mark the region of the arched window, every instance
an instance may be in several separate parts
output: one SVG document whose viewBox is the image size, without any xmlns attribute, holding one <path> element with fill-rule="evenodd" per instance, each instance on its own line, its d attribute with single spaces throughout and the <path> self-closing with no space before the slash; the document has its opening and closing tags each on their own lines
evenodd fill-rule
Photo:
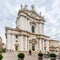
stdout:
<svg viewBox="0 0 60 60">
<path fill-rule="evenodd" d="M 35 28 L 36 27 L 32 26 L 32 32 L 35 33 Z"/>
</svg>

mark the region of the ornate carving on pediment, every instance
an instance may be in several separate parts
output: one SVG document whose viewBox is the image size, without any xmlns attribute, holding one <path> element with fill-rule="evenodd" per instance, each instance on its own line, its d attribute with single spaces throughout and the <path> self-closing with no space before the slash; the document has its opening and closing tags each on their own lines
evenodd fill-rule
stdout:
<svg viewBox="0 0 60 60">
<path fill-rule="evenodd" d="M 30 22 L 30 25 L 36 25 L 36 23 L 37 22 L 34 21 Z"/>
<path fill-rule="evenodd" d="M 35 43 L 36 45 L 37 41 L 34 39 L 30 40 L 29 39 L 29 43 Z"/>
</svg>

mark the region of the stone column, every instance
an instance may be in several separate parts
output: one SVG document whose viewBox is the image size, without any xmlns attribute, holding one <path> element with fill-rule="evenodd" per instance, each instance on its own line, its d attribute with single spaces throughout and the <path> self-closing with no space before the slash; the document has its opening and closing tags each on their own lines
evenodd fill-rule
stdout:
<svg viewBox="0 0 60 60">
<path fill-rule="evenodd" d="M 11 41 L 10 39 L 11 45 L 11 52 L 13 49 L 13 38 L 11 33 L 10 35 L 12 36 L 10 37 Z"/>
<path fill-rule="evenodd" d="M 19 36 L 18 39 L 19 44 L 18 49 L 20 52 L 21 50 L 21 36 Z"/>
<path fill-rule="evenodd" d="M 39 23 L 39 33 L 42 34 L 42 25 L 43 24 Z"/>
<path fill-rule="evenodd" d="M 40 34 L 44 34 L 44 24 L 43 23 L 39 23 L 39 32 Z"/>
<path fill-rule="evenodd" d="M 38 51 L 38 39 L 36 39 L 35 48 L 36 51 Z"/>
<path fill-rule="evenodd" d="M 20 36 L 20 40 L 21 44 L 20 43 L 21 47 L 20 45 L 21 51 L 23 51 L 23 36 Z"/>
<path fill-rule="evenodd" d="M 49 41 L 47 39 L 46 44 L 46 51 L 49 51 Z"/>
<path fill-rule="evenodd" d="M 33 43 L 29 42 L 29 51 L 31 49 L 32 51 L 32 44 Z"/>
<path fill-rule="evenodd" d="M 13 37 L 13 41 L 12 44 L 13 46 L 12 48 L 15 52 L 15 44 L 14 46 L 15 42 L 15 35 L 11 36 Z"/>
<path fill-rule="evenodd" d="M 27 36 L 24 35 L 23 38 L 23 50 L 27 51 L 27 44 L 28 44 L 27 40 Z"/>
<path fill-rule="evenodd" d="M 44 38 L 43 40 L 43 52 L 44 50 Z"/>
<path fill-rule="evenodd" d="M 41 40 L 42 42 L 41 38 L 39 41 L 40 43 L 39 47 L 40 45 L 40 50 L 42 50 L 42 44 Z"/>
<path fill-rule="evenodd" d="M 37 24 L 37 33 L 40 34 L 40 30 L 39 32 L 40 29 L 40 25 L 38 24 Z"/>
<path fill-rule="evenodd" d="M 41 38 L 41 51 L 43 51 L 43 40 Z"/>
<path fill-rule="evenodd" d="M 27 49 L 29 52 L 29 39 L 28 38 L 30 37 L 27 37 Z"/>
<path fill-rule="evenodd" d="M 11 48 L 11 37 L 9 33 L 7 36 L 7 50 L 10 50 Z"/>
<path fill-rule="evenodd" d="M 42 34 L 44 34 L 44 24 L 42 22 Z"/>
<path fill-rule="evenodd" d="M 30 20 L 28 20 L 28 31 L 31 32 L 31 28 L 29 27 L 31 27 L 30 22 Z"/>
<path fill-rule="evenodd" d="M 25 45 L 25 49 L 27 52 L 27 46 L 28 44 L 27 39 L 27 35 L 26 37 Z"/>
<path fill-rule="evenodd" d="M 38 52 L 40 49 L 40 39 L 38 39 Z"/>
</svg>

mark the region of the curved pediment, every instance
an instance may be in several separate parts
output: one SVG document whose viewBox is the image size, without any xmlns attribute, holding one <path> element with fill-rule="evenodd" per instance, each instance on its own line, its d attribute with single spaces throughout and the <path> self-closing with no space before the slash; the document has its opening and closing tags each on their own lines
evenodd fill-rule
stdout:
<svg viewBox="0 0 60 60">
<path fill-rule="evenodd" d="M 36 20 L 40 20 L 45 21 L 43 17 L 38 14 L 35 10 L 30 10 L 26 9 L 28 10 L 19 10 L 18 14 L 19 18 L 21 16 L 25 16 L 26 18 L 30 17 L 28 18 L 32 18 Z"/>
</svg>

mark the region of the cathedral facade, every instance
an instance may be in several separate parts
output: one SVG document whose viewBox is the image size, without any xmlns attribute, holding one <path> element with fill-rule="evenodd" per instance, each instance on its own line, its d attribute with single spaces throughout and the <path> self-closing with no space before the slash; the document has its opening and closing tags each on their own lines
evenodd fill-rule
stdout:
<svg viewBox="0 0 60 60">
<path fill-rule="evenodd" d="M 18 13 L 18 15 L 16 19 L 16 28 L 15 28 L 6 27 L 5 31 L 6 29 L 6 35 L 5 33 L 6 37 L 6 46 L 7 50 L 18 51 L 29 51 L 31 49 L 33 51 L 49 51 L 49 36 L 44 35 L 44 25 L 45 21 L 43 17 L 37 13 L 34 9 L 34 7 L 32 4 L 32 9 L 31 10 L 27 9 L 27 4 L 23 9 L 22 5 L 21 8 Z"/>
</svg>

